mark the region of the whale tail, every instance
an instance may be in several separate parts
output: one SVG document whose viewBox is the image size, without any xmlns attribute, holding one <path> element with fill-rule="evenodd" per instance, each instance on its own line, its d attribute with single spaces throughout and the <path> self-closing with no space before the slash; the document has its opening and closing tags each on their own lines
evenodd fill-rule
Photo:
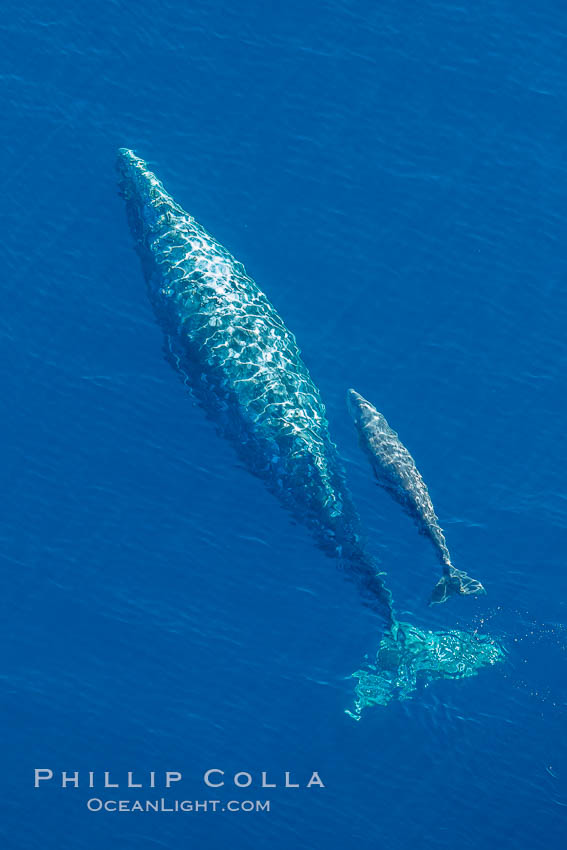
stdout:
<svg viewBox="0 0 567 850">
<path fill-rule="evenodd" d="M 468 595 L 477 596 L 485 594 L 486 592 L 482 584 L 463 571 L 458 570 L 450 564 L 441 578 L 434 587 L 429 604 L 438 604 L 447 601 L 452 595 Z"/>
</svg>

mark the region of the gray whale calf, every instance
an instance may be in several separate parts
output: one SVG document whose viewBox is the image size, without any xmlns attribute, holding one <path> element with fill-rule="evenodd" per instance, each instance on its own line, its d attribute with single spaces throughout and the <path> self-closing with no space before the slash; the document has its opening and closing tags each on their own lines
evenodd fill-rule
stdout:
<svg viewBox="0 0 567 850">
<path fill-rule="evenodd" d="M 343 469 L 329 435 L 324 404 L 302 360 L 295 340 L 270 302 L 236 260 L 194 218 L 177 205 L 145 163 L 129 150 L 122 149 L 118 156 L 119 184 L 126 203 L 129 223 L 146 278 L 150 299 L 165 333 L 167 357 L 202 406 L 236 448 L 245 463 L 297 518 L 311 529 L 321 549 L 339 560 L 346 572 L 356 580 L 367 603 L 380 614 L 390 628 L 395 622 L 390 593 L 381 580 L 375 562 L 362 545 L 359 519 L 345 484 Z"/>
<path fill-rule="evenodd" d="M 454 594 L 469 595 L 478 595 L 486 592 L 480 583 L 452 565 L 449 551 L 426 485 L 410 453 L 401 442 L 396 432 L 391 429 L 383 415 L 369 402 L 351 388 L 347 395 L 347 404 L 357 429 L 361 446 L 368 457 L 379 485 L 392 495 L 417 524 L 419 531 L 431 541 L 443 566 L 443 574 L 433 590 L 430 603 L 442 603 Z"/>
</svg>

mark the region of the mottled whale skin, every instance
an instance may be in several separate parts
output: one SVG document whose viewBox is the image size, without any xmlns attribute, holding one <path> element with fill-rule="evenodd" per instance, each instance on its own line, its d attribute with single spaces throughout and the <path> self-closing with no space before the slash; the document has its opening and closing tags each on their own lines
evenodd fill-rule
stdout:
<svg viewBox="0 0 567 850">
<path fill-rule="evenodd" d="M 309 527 L 323 551 L 338 559 L 347 574 L 355 578 L 368 605 L 379 613 L 388 627 L 394 623 L 390 593 L 381 580 L 374 560 L 366 551 L 361 541 L 360 522 L 345 484 L 343 469 L 328 432 L 325 407 L 301 357 L 295 340 L 276 311 L 240 263 L 191 216 L 178 206 L 143 160 L 123 148 L 118 155 L 119 188 L 126 202 L 128 219 L 147 282 L 150 299 L 166 337 L 166 355 L 204 409 L 234 446 L 245 463 L 299 520 Z"/>
<path fill-rule="evenodd" d="M 378 483 L 396 500 L 413 519 L 421 533 L 430 540 L 443 567 L 443 575 L 434 588 L 429 604 L 445 602 L 451 595 L 478 595 L 486 592 L 481 584 L 453 566 L 444 535 L 433 507 L 427 487 L 410 453 L 401 442 L 396 432 L 391 429 L 383 415 L 369 402 L 353 389 L 348 389 L 347 404 L 357 430 L 361 447 L 368 457 Z"/>
</svg>

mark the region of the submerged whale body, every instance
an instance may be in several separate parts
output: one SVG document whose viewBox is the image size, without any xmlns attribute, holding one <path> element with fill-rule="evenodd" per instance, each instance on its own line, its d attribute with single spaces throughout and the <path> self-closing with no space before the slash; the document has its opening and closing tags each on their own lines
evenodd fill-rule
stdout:
<svg viewBox="0 0 567 850">
<path fill-rule="evenodd" d="M 401 442 L 396 432 L 391 429 L 383 415 L 369 402 L 351 388 L 347 395 L 347 404 L 357 430 L 361 446 L 368 457 L 379 485 L 392 495 L 395 499 L 414 520 L 420 532 L 430 540 L 443 567 L 443 575 L 434 588 L 430 603 L 440 603 L 445 601 L 452 595 L 478 595 L 486 592 L 480 583 L 452 565 L 449 551 L 426 485 L 410 453 Z"/>
<path fill-rule="evenodd" d="M 345 484 L 343 469 L 329 435 L 324 405 L 303 361 L 294 337 L 287 329 L 279 315 L 239 262 L 173 200 L 143 160 L 123 148 L 118 155 L 119 186 L 126 203 L 129 223 L 143 267 L 153 308 L 166 334 L 166 354 L 202 406 L 231 441 L 246 464 L 299 520 L 309 526 L 322 550 L 339 559 L 348 574 L 355 577 L 368 604 L 380 614 L 389 627 L 393 622 L 391 596 L 378 574 L 376 565 L 361 543 L 358 517 Z"/>
</svg>

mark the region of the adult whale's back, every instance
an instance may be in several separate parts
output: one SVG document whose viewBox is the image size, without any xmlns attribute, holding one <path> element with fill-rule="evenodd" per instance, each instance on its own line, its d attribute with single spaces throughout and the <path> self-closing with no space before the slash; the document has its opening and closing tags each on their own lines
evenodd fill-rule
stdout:
<svg viewBox="0 0 567 850">
<path fill-rule="evenodd" d="M 118 167 L 121 192 L 126 201 L 129 222 L 143 267 L 152 303 L 165 333 L 167 356 L 209 415 L 216 421 L 254 474 L 260 476 L 292 513 L 312 530 L 319 545 L 329 554 L 339 558 L 348 573 L 356 577 L 367 601 L 391 624 L 392 618 L 391 598 L 360 540 L 359 520 L 344 481 L 344 473 L 328 431 L 324 404 L 303 362 L 295 340 L 276 311 L 239 262 L 172 199 L 144 161 L 125 148 L 119 152 Z"/>
</svg>

